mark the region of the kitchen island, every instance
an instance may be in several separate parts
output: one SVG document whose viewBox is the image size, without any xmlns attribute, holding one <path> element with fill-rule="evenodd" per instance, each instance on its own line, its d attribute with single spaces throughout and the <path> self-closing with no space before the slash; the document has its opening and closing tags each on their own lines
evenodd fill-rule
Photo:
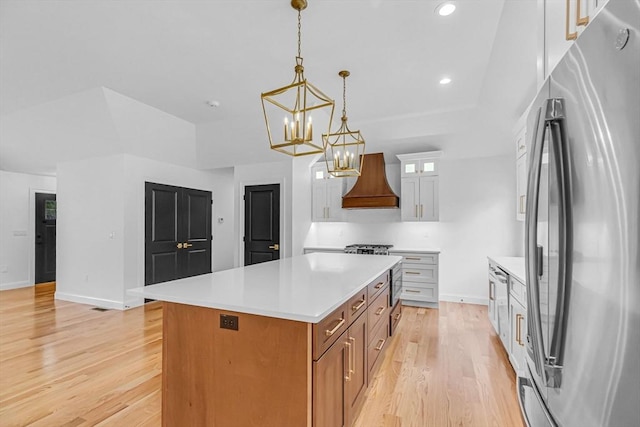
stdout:
<svg viewBox="0 0 640 427">
<path fill-rule="evenodd" d="M 324 426 L 351 425 L 361 406 L 370 376 L 380 364 L 388 336 L 389 270 L 401 257 L 316 253 L 133 289 L 128 292 L 132 295 L 163 301 L 163 339 L 162 426 L 188 425 L 217 426 Z"/>
</svg>

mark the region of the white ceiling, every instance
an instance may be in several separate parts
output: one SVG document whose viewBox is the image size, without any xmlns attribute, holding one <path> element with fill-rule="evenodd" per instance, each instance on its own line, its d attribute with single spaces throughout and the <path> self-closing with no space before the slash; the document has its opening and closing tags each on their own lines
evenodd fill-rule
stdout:
<svg viewBox="0 0 640 427">
<path fill-rule="evenodd" d="M 295 63 L 297 17 L 288 0 L 139 0 L 115 1 L 1 0 L 0 11 L 0 128 L 10 123 L 15 127 L 0 140 L 0 169 L 37 173 L 71 157 L 67 150 L 45 156 L 36 167 L 30 167 L 41 146 L 53 144 L 46 136 L 51 133 L 37 116 L 48 105 L 56 109 L 56 101 L 78 93 L 104 87 L 194 124 L 196 137 L 193 167 L 208 168 L 282 159 L 282 155 L 269 151 L 259 94 L 291 82 Z M 384 151 L 387 155 L 418 150 L 438 149 L 474 155 L 508 153 L 504 136 L 532 96 L 535 85 L 535 0 L 456 0 L 457 12 L 444 19 L 433 12 L 440 1 L 364 0 L 311 0 L 302 15 L 302 50 L 306 78 L 336 100 L 336 116 L 342 108 L 342 81 L 336 73 L 343 68 L 352 71 L 347 83 L 347 108 L 351 129 L 361 129 L 371 151 Z M 480 131 L 497 134 L 496 143 L 481 147 L 458 142 Z M 17 115 L 26 127 L 31 117 L 41 136 L 16 137 L 15 124 Z M 444 87 L 437 83 L 445 74 L 454 80 Z M 167 150 L 163 160 L 171 162 L 176 153 Z M 207 106 L 208 99 L 220 101 L 220 108 Z M 164 150 L 151 157 L 162 159 Z M 506 113 L 508 120 L 494 119 Z"/>
</svg>

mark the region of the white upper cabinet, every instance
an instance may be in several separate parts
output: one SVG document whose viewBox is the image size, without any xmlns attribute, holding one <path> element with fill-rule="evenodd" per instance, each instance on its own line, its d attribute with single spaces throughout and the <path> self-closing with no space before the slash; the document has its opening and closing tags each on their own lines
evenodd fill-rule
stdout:
<svg viewBox="0 0 640 427">
<path fill-rule="evenodd" d="M 528 173 L 527 154 L 527 147 L 526 143 L 527 139 L 527 134 L 526 125 L 523 125 L 515 134 L 516 168 L 516 219 L 519 221 L 525 221 L 526 205 L 526 197 Z M 525 114 L 520 120 L 521 124 L 526 118 L 526 111 Z"/>
<path fill-rule="evenodd" d="M 343 220 L 342 197 L 346 188 L 346 180 L 343 178 L 334 178 L 327 172 L 325 163 L 321 162 L 311 168 L 312 178 L 312 222 L 338 222 Z"/>
<path fill-rule="evenodd" d="M 401 162 L 401 195 L 400 199 L 401 217 L 403 221 L 439 221 L 439 157 L 443 153 L 439 152 L 429 152 L 397 155 Z"/>
<path fill-rule="evenodd" d="M 442 154 L 439 152 L 431 152 L 396 155 L 401 161 L 401 177 L 430 176 L 436 176 L 439 174 L 438 167 L 438 158 Z"/>
<path fill-rule="evenodd" d="M 544 74 L 540 83 L 550 74 L 569 48 L 597 13 L 608 0 L 538 0 L 538 19 L 544 31 L 542 33 L 543 38 L 539 40 L 539 54 L 543 54 Z"/>
</svg>

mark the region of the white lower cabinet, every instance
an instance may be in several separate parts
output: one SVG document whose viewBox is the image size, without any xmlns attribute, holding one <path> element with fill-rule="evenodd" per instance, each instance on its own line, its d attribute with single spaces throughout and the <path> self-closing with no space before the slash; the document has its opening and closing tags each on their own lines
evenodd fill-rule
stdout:
<svg viewBox="0 0 640 427">
<path fill-rule="evenodd" d="M 400 297 L 404 305 L 408 305 L 424 307 L 438 307 L 439 296 L 438 279 L 438 252 L 406 252 L 389 250 L 390 255 L 402 256 L 402 291 Z"/>
</svg>

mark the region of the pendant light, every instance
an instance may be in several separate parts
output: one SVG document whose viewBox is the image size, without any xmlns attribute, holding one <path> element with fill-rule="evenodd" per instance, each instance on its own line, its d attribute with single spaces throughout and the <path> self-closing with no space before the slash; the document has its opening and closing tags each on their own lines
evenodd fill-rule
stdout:
<svg viewBox="0 0 640 427">
<path fill-rule="evenodd" d="M 338 74 L 343 80 L 343 107 L 340 127 L 335 132 L 323 135 L 323 139 L 325 148 L 325 157 L 328 173 L 335 177 L 347 177 L 360 176 L 364 155 L 365 142 L 359 130 L 355 131 L 351 131 L 348 126 L 346 111 L 346 79 L 351 73 L 346 70 L 342 70 Z"/>
<path fill-rule="evenodd" d="M 298 53 L 296 57 L 295 75 L 292 83 L 286 86 L 260 94 L 271 149 L 293 156 L 320 154 L 324 152 L 324 148 L 321 137 L 317 132 L 314 136 L 313 128 L 330 131 L 335 102 L 307 80 L 304 76 L 303 59 L 301 55 L 301 11 L 305 9 L 307 5 L 306 0 L 292 0 L 291 5 L 298 13 Z"/>
</svg>

